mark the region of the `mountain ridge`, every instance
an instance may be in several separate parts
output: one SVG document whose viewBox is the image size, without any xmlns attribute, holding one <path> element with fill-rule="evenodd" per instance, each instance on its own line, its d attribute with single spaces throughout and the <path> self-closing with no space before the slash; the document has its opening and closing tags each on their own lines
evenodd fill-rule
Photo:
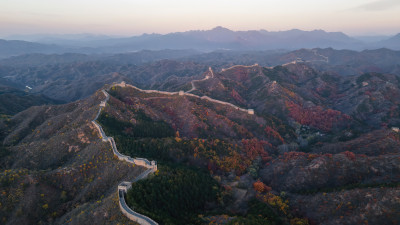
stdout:
<svg viewBox="0 0 400 225">
<path fill-rule="evenodd" d="M 79 39 L 71 39 L 70 41 L 63 39 L 50 39 L 50 41 L 37 40 L 36 42 L 17 41 L 13 41 L 0 40 L 0 50 L 2 50 L 0 57 L 6 57 L 26 53 L 88 53 L 92 54 L 111 53 L 120 53 L 144 50 L 181 49 L 192 49 L 204 51 L 212 51 L 220 49 L 243 50 L 272 50 L 281 49 L 292 50 L 302 48 L 328 48 L 360 50 L 385 47 L 393 49 L 400 49 L 400 44 L 398 39 L 398 35 L 382 41 L 367 43 L 347 35 L 342 32 L 327 32 L 323 30 L 315 30 L 307 31 L 296 29 L 281 31 L 253 30 L 243 31 L 235 31 L 219 26 L 208 30 L 193 30 L 181 32 L 175 32 L 164 34 L 144 34 L 136 36 L 112 38 L 94 36 L 90 40 L 90 36 Z M 24 46 L 26 47 L 25 52 L 21 52 Z"/>
</svg>

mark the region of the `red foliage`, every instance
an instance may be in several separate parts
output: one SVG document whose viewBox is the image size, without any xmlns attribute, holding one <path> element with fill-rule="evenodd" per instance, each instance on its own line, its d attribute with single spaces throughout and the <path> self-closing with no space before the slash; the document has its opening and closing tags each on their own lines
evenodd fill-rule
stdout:
<svg viewBox="0 0 400 225">
<path fill-rule="evenodd" d="M 292 151 L 294 152 L 288 152 L 284 153 L 283 158 L 286 162 L 287 161 L 295 159 L 299 159 L 298 158 L 307 156 L 307 153 L 301 152 L 296 152 Z"/>
<path fill-rule="evenodd" d="M 256 139 L 249 139 L 251 140 L 245 139 L 247 140 L 242 140 L 242 143 L 244 147 L 244 151 L 248 159 L 253 160 L 259 156 L 262 158 L 263 162 L 269 161 L 271 158 L 268 154 L 264 149 L 264 146 L 272 147 L 273 146 L 269 143 L 265 141 L 260 141 Z"/>
<path fill-rule="evenodd" d="M 245 104 L 245 101 L 235 89 L 232 89 L 231 95 L 234 99 L 235 100 L 240 103 L 243 104 Z"/>
<path fill-rule="evenodd" d="M 335 110 L 330 109 L 324 110 L 321 106 L 317 106 L 310 108 L 304 108 L 298 104 L 297 104 L 292 101 L 286 101 L 286 106 L 289 111 L 289 116 L 291 117 L 301 124 L 311 126 L 319 129 L 325 131 L 330 131 L 334 124 L 338 124 L 340 122 L 348 121 L 351 117 L 347 115 Z"/>
<path fill-rule="evenodd" d="M 355 154 L 354 153 L 349 151 L 346 151 L 341 153 L 343 154 L 349 159 L 354 161 L 356 158 Z"/>
<path fill-rule="evenodd" d="M 278 141 L 282 142 L 282 144 L 284 143 L 284 139 L 282 138 L 280 134 L 271 127 L 270 126 L 266 126 L 266 128 L 264 130 L 266 133 L 268 137 L 268 138 L 280 140 Z"/>
</svg>

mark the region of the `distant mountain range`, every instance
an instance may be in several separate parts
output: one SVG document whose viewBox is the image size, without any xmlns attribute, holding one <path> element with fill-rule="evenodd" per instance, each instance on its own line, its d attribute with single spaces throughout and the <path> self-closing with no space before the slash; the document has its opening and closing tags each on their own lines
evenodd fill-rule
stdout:
<svg viewBox="0 0 400 225">
<path fill-rule="evenodd" d="M 63 47 L 54 45 L 47 44 L 43 44 L 32 42 L 23 41 L 15 40 L 4 40 L 0 39 L 0 58 L 2 58 L 19 55 L 33 53 L 62 53 L 66 51 Z"/>
<path fill-rule="evenodd" d="M 384 47 L 396 50 L 400 50 L 400 34 L 389 38 L 385 40 L 375 41 L 365 41 L 351 37 L 341 32 L 327 32 L 322 30 L 304 31 L 296 29 L 285 31 L 281 31 L 273 32 L 264 30 L 234 31 L 221 27 L 217 27 L 211 30 L 198 30 L 165 34 L 146 34 L 123 38 L 117 38 L 105 36 L 77 36 L 73 38 L 69 36 L 63 37 L 59 36 L 37 39 L 37 42 L 17 41 L 12 41 L 0 40 L 0 57 L 4 58 L 6 57 L 29 53 L 64 53 L 68 52 L 79 53 L 123 53 L 137 51 L 145 49 L 150 50 L 173 49 L 193 49 L 202 51 L 227 50 L 273 50 L 280 49 L 293 50 L 301 48 L 326 48 L 360 50 L 382 48 Z"/>
<path fill-rule="evenodd" d="M 211 66 L 216 71 L 236 65 L 252 65 L 257 64 L 264 67 L 272 67 L 293 62 L 305 63 L 316 70 L 343 76 L 360 75 L 373 72 L 400 75 L 400 52 L 387 49 L 365 50 L 360 52 L 348 50 L 335 50 L 331 48 L 321 49 L 301 49 L 293 51 L 217 51 L 206 53 L 190 50 L 169 50 L 153 51 L 145 50 L 133 53 L 94 55 L 68 53 L 64 54 L 28 54 L 0 60 L 0 85 L 16 88 L 22 91 L 28 86 L 32 88 L 29 92 L 33 94 L 42 94 L 49 98 L 65 102 L 73 101 L 87 97 L 107 83 L 125 81 L 146 89 L 156 89 L 174 91 L 180 91 L 179 87 L 195 77 L 199 76 Z"/>
</svg>

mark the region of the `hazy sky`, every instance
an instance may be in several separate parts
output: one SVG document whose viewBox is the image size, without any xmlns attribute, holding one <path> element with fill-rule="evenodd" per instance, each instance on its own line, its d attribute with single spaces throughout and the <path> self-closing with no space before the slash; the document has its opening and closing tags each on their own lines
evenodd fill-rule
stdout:
<svg viewBox="0 0 400 225">
<path fill-rule="evenodd" d="M 271 31 L 286 30 L 296 28 L 306 30 L 323 29 L 327 31 L 342 31 L 350 35 L 395 34 L 400 32 L 400 0 L 139 0 L 22 0 L 0 0 L 0 37 L 12 34 L 62 33 L 87 33 L 125 35 L 135 35 L 145 33 L 165 33 L 178 31 L 211 29 L 216 26 L 223 26 L 233 30 L 265 29 Z"/>
</svg>

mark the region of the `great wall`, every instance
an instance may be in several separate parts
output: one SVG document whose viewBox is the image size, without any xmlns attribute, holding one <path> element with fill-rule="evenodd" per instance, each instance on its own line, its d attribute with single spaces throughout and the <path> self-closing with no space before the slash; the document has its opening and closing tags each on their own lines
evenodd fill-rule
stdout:
<svg viewBox="0 0 400 225">
<path fill-rule="evenodd" d="M 140 166 L 146 167 L 147 170 L 134 179 L 132 182 L 126 181 L 121 182 L 118 186 L 118 190 L 119 204 L 121 212 L 127 217 L 131 220 L 136 222 L 142 225 L 158 225 L 158 223 L 148 217 L 143 215 L 136 212 L 128 206 L 125 200 L 125 195 L 130 188 L 132 187 L 132 183 L 145 178 L 151 173 L 157 171 L 157 163 L 154 161 L 150 161 L 144 158 L 131 158 L 130 156 L 126 156 L 120 153 L 117 148 L 113 137 L 108 137 L 105 133 L 101 125 L 96 122 L 102 110 L 106 105 L 110 97 L 106 90 L 103 89 L 102 92 L 105 95 L 106 99 L 99 104 L 99 110 L 96 116 L 92 121 L 92 123 L 98 131 L 101 136 L 103 142 L 109 142 L 112 148 L 114 154 L 119 160 L 134 164 Z M 186 92 L 181 91 L 177 92 L 170 92 L 154 90 L 143 90 L 137 87 L 122 82 L 118 84 L 114 84 L 109 87 L 109 89 L 115 86 L 126 87 L 130 87 L 138 90 L 145 93 L 157 93 L 161 94 L 170 95 L 188 96 L 210 101 L 221 104 L 227 105 L 241 111 L 245 112 L 249 114 L 254 114 L 254 109 L 244 109 L 237 106 L 231 103 L 226 102 L 214 99 L 207 96 L 200 96 L 189 93 L 188 92 L 195 90 L 194 82 L 192 80 L 192 88 L 190 91 Z M 208 80 L 211 77 L 207 76 L 203 79 L 198 81 Z M 212 78 L 214 77 L 213 70 L 209 68 L 210 73 L 212 74 Z"/>
<path fill-rule="evenodd" d="M 151 173 L 157 171 L 157 165 L 155 161 L 150 161 L 146 159 L 142 158 L 132 158 L 128 156 L 123 155 L 118 151 L 113 137 L 108 137 L 100 125 L 96 121 L 102 110 L 106 105 L 106 104 L 109 99 L 109 94 L 104 90 L 101 91 L 106 97 L 106 99 L 100 103 L 100 107 L 98 112 L 96 116 L 92 121 L 92 123 L 96 128 L 101 136 L 103 142 L 109 142 L 112 148 L 114 154 L 119 160 L 123 161 L 148 168 L 148 169 L 137 177 L 131 182 L 125 181 L 121 182 L 118 186 L 118 190 L 119 204 L 122 213 L 126 216 L 131 220 L 136 222 L 142 225 L 157 225 L 159 224 L 148 217 L 138 213 L 132 210 L 126 203 L 125 199 L 125 195 L 130 188 L 132 183 L 147 177 Z"/>
<path fill-rule="evenodd" d="M 224 71 L 230 70 L 234 68 L 240 67 L 249 68 L 255 67 L 259 66 L 258 63 L 255 63 L 255 64 L 247 66 L 245 65 L 235 65 L 228 68 L 225 68 L 221 69 L 221 72 L 226 72 Z"/>
<path fill-rule="evenodd" d="M 204 81 L 209 79 L 210 77 L 210 76 L 206 75 L 205 78 L 204 78 L 200 80 L 195 80 L 191 81 L 192 88 L 188 91 L 185 93 L 189 93 L 196 90 L 195 83 L 196 82 Z M 211 68 L 212 67 L 209 67 L 209 71 L 211 74 L 211 79 L 212 78 L 214 78 L 214 74 Z"/>
<path fill-rule="evenodd" d="M 254 110 L 252 109 L 245 109 L 228 102 L 226 102 L 214 99 L 205 95 L 204 96 L 200 96 L 193 94 L 189 93 L 189 92 L 197 89 L 195 87 L 192 81 L 192 89 L 186 92 L 181 91 L 177 92 L 170 92 L 154 90 L 144 90 L 132 85 L 122 82 L 118 84 L 114 84 L 110 87 L 116 86 L 125 87 L 130 87 L 135 89 L 141 92 L 148 93 L 155 93 L 169 95 L 173 95 L 188 96 L 201 99 L 220 104 L 227 105 L 236 109 L 240 111 L 242 111 L 252 115 L 254 114 Z M 196 80 L 195 82 L 206 80 L 210 78 L 211 77 L 205 76 L 207 77 L 201 80 Z M 211 68 L 209 68 L 210 73 L 212 74 L 211 78 L 215 77 Z"/>
</svg>

